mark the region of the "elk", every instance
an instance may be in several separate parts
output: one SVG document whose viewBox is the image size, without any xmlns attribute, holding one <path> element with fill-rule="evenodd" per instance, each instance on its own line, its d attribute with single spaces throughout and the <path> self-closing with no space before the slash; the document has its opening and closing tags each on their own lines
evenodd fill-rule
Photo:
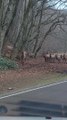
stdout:
<svg viewBox="0 0 67 120">
<path fill-rule="evenodd" d="M 53 54 L 49 53 L 51 54 L 44 54 L 43 56 L 45 60 L 45 62 L 53 62 L 54 63 L 56 61 L 60 62 L 60 59 L 58 55 L 57 54 Z"/>
<path fill-rule="evenodd" d="M 55 54 L 52 54 L 51 57 L 51 62 L 53 62 L 54 63 L 56 59 L 55 56 Z"/>
<path fill-rule="evenodd" d="M 65 54 L 61 53 L 57 53 L 53 54 L 49 53 L 51 54 L 43 54 L 43 56 L 45 60 L 45 62 L 61 62 L 61 61 L 66 63 L 67 59 Z"/>
<path fill-rule="evenodd" d="M 23 51 L 22 54 L 24 60 L 26 61 L 27 56 L 27 52 L 25 51 Z"/>
<path fill-rule="evenodd" d="M 62 59 L 66 64 L 66 59 L 67 61 L 65 54 L 63 54 Z"/>
<path fill-rule="evenodd" d="M 55 56 L 55 58 L 59 63 L 61 59 L 60 58 L 57 53 Z"/>
<path fill-rule="evenodd" d="M 44 54 L 43 56 L 45 60 L 45 62 L 50 62 L 51 58 L 51 54 Z"/>
<path fill-rule="evenodd" d="M 16 59 L 20 61 L 21 64 L 24 64 L 24 60 L 25 62 L 27 57 L 27 52 L 26 51 L 22 51 L 21 53 L 20 51 L 16 57 Z"/>
</svg>

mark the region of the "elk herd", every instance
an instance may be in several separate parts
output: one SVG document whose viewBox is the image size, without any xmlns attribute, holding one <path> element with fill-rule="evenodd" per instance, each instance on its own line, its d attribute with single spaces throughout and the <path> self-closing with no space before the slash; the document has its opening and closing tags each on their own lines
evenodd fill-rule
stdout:
<svg viewBox="0 0 67 120">
<path fill-rule="evenodd" d="M 67 53 L 50 53 L 48 54 L 44 54 L 40 57 L 43 58 L 44 58 L 45 62 L 56 63 L 56 62 L 61 63 L 67 63 Z M 34 58 L 34 54 L 33 53 L 29 53 L 25 51 L 23 51 L 20 57 L 20 59 L 22 62 L 22 63 L 27 60 L 29 59 L 27 58 Z"/>
<path fill-rule="evenodd" d="M 45 62 L 49 62 L 53 63 L 57 62 L 60 63 L 64 62 L 62 63 L 67 63 L 67 53 L 43 53 L 41 57 L 42 58 L 44 58 Z M 19 60 L 23 65 L 24 61 L 25 61 L 29 58 L 34 58 L 34 53 L 25 51 L 24 49 L 21 53 L 20 51 L 15 58 L 17 59 L 15 60 Z M 7 45 L 5 51 L 5 56 L 9 58 L 11 58 L 11 54 L 13 51 L 13 47 L 11 45 Z"/>
<path fill-rule="evenodd" d="M 43 54 L 43 59 L 44 57 L 45 62 L 50 62 L 54 63 L 57 62 L 61 63 L 62 62 L 67 63 L 67 53 L 48 53 L 50 54 L 46 53 L 48 54 Z"/>
</svg>

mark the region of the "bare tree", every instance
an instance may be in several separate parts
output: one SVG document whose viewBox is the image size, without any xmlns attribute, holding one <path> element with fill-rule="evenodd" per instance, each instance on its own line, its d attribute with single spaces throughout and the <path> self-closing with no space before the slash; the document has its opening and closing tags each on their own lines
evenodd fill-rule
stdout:
<svg viewBox="0 0 67 120">
<path fill-rule="evenodd" d="M 14 16 L 15 15 L 14 11 L 15 13 L 15 8 L 17 0 L 12 1 L 14 0 L 4 0 L 6 1 L 2 0 L 2 2 L 0 10 L 0 15 L 1 13 L 0 20 L 0 55 L 1 55 L 3 48 L 6 42 L 7 42 L 5 36 L 6 38 L 7 33 L 9 30 L 11 24 Z"/>
<path fill-rule="evenodd" d="M 16 49 L 18 53 L 18 51 L 27 50 L 31 50 L 35 55 L 35 57 L 41 48 L 43 44 L 46 39 L 47 36 L 52 33 L 59 23 L 60 25 L 65 23 L 66 19 L 66 15 L 61 11 L 57 9 L 64 4 L 66 5 L 66 0 L 65 1 L 57 0 L 56 1 L 52 0 L 4 0 L 1 1 L 0 11 L 1 15 L 0 22 L 0 42 L 1 40 L 0 49 L 0 56 L 2 52 L 3 53 L 5 46 L 10 43 L 12 46 L 13 44 L 13 54 L 14 54 Z M 53 8 L 55 7 L 56 9 Z"/>
</svg>

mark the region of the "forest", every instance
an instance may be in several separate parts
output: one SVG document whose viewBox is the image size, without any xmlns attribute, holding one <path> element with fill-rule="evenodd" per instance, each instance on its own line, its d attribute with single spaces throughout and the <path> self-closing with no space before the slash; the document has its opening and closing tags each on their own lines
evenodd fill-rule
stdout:
<svg viewBox="0 0 67 120">
<path fill-rule="evenodd" d="M 58 8 L 61 8 L 61 5 L 66 3 L 66 1 L 59 0 L 55 0 L 57 1 L 55 3 L 54 0 L 4 0 L 0 0 L 0 55 L 5 55 L 5 52 L 8 46 L 12 47 L 12 50 L 11 57 L 15 57 L 15 54 L 18 54 L 20 50 L 20 52 L 25 50 L 26 51 L 30 52 L 34 54 L 34 56 L 37 56 L 37 54 L 42 47 L 43 44 L 49 34 L 52 34 L 54 31 L 58 26 L 61 27 L 62 30 L 64 30 L 64 25 L 66 25 L 66 17 L 67 17 L 65 13 L 64 12 L 59 10 Z M 57 4 L 57 8 L 55 10 L 54 8 Z M 46 27 L 46 31 L 45 29 Z"/>
</svg>

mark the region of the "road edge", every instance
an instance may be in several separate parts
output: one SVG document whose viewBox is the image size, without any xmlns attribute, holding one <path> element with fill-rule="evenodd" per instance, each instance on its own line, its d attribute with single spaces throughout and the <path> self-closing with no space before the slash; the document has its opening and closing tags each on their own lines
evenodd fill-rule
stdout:
<svg viewBox="0 0 67 120">
<path fill-rule="evenodd" d="M 22 91 L 17 91 L 7 95 L 0 96 L 0 100 L 3 99 L 14 96 L 27 93 L 30 92 L 44 88 L 49 87 L 55 86 L 61 84 L 65 83 L 66 82 L 67 82 L 65 79 L 64 81 L 52 83 L 42 86 L 34 88 L 28 89 L 26 89 Z"/>
</svg>

